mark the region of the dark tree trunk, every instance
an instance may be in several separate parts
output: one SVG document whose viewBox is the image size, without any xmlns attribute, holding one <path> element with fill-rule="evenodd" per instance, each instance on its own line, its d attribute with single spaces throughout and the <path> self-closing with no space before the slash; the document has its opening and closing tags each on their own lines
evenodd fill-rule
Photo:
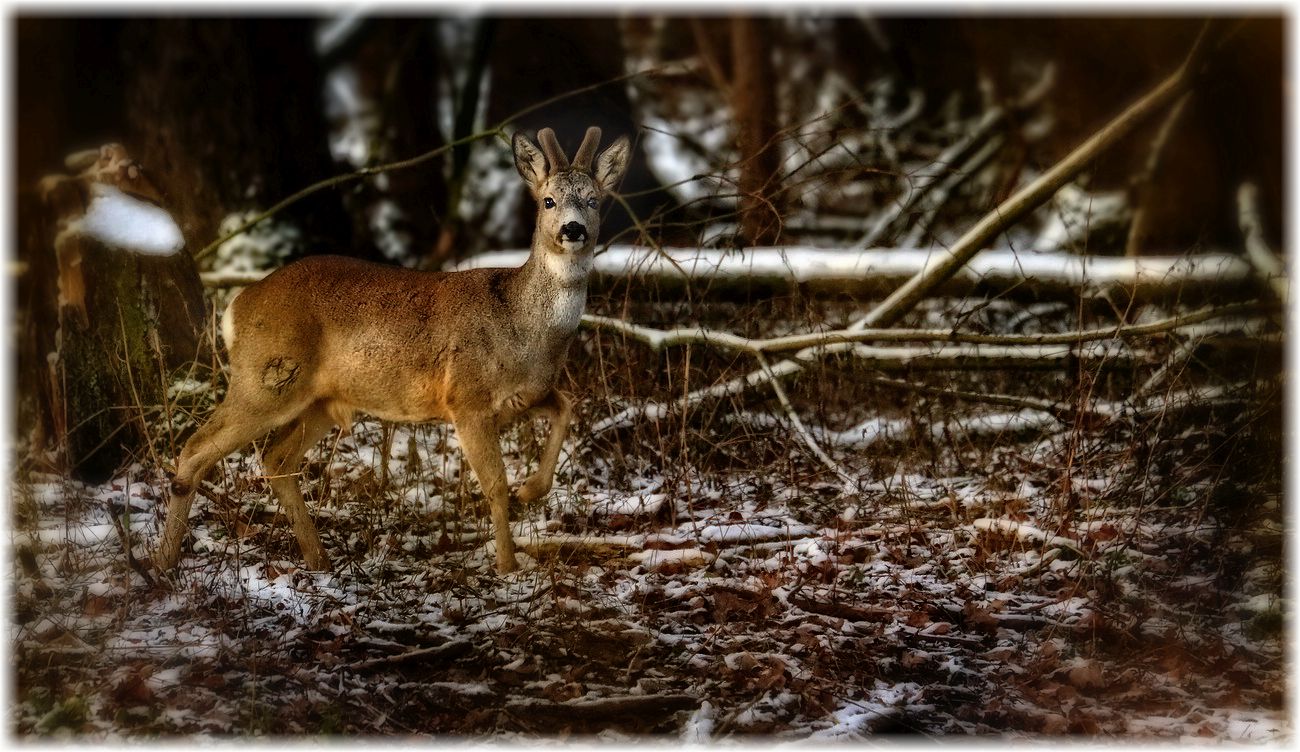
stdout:
<svg viewBox="0 0 1300 752">
<path fill-rule="evenodd" d="M 747 245 L 772 245 L 779 237 L 780 213 L 775 203 L 779 178 L 780 154 L 777 141 L 777 118 L 772 57 L 772 34 L 770 18 L 737 16 L 731 21 L 733 73 L 731 83 L 732 106 L 736 122 L 736 134 L 741 162 L 739 182 L 741 235 Z"/>
<path fill-rule="evenodd" d="M 437 21 L 405 18 L 374 18 L 366 20 L 351 36 L 348 45 L 332 58 L 331 65 L 348 61 L 356 71 L 359 96 L 375 103 L 379 118 L 373 163 L 390 162 L 409 158 L 442 146 L 443 138 L 438 125 L 438 99 L 435 74 L 438 61 Z M 358 232 L 373 233 L 370 216 L 383 200 L 392 201 L 401 216 L 390 230 L 403 237 L 414 260 L 427 256 L 437 240 L 448 191 L 440 161 L 414 168 L 389 172 L 381 181 L 366 181 L 347 194 L 346 202 Z"/>
<path fill-rule="evenodd" d="M 479 105 L 483 81 L 487 71 L 498 19 L 488 16 L 477 20 L 471 53 L 461 90 L 457 95 L 453 120 L 452 141 L 459 141 L 472 134 Z M 438 240 L 428 261 L 430 267 L 436 268 L 452 258 L 462 231 L 463 219 L 460 215 L 459 207 L 464 191 L 472 145 L 464 144 L 453 148 L 443 221 Z"/>
<path fill-rule="evenodd" d="M 128 123 L 133 136 L 127 144 L 160 186 L 191 250 L 213 241 L 222 218 L 231 212 L 265 208 L 303 187 L 334 174 L 322 104 L 322 76 L 312 42 L 314 20 L 305 18 L 170 18 L 127 21 L 123 32 L 122 51 Z M 282 215 L 302 228 L 312 252 L 331 250 L 369 256 L 365 233 L 355 238 L 336 191 L 324 191 L 293 206 Z"/>
</svg>

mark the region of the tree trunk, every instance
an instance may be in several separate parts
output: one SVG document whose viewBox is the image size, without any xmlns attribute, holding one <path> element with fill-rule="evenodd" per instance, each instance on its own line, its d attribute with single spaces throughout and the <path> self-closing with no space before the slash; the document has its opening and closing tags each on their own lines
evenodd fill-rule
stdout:
<svg viewBox="0 0 1300 752">
<path fill-rule="evenodd" d="M 334 174 L 322 104 L 322 75 L 312 42 L 313 18 L 179 18 L 129 20 L 123 32 L 124 94 L 131 134 L 127 143 L 144 164 L 148 165 L 191 249 L 200 248 L 215 238 L 221 220 L 231 212 L 265 208 L 304 186 Z M 365 225 L 353 232 L 337 192 L 322 192 L 287 209 L 281 218 L 290 219 L 304 231 L 304 245 L 314 252 L 331 251 L 373 256 Z"/>
<path fill-rule="evenodd" d="M 39 194 L 28 189 L 20 198 L 21 239 L 30 263 L 19 298 L 23 337 L 20 346 L 20 369 L 24 408 L 34 430 L 34 448 L 47 450 L 46 457 L 74 477 L 97 482 L 109 477 L 129 459 L 149 453 L 153 438 L 150 426 L 160 425 L 156 409 L 164 403 L 172 369 L 198 356 L 205 317 L 202 289 L 193 260 L 184 250 L 166 255 L 148 255 L 110 246 L 70 227 L 90 205 L 90 185 L 107 181 L 83 174 L 76 177 L 52 176 L 43 180 Z"/>
<path fill-rule="evenodd" d="M 780 158 L 777 136 L 777 117 L 773 73 L 771 20 L 763 17 L 734 16 L 731 21 L 733 74 L 731 83 L 732 105 L 736 122 L 737 138 L 741 162 L 739 182 L 740 202 L 740 232 L 747 246 L 771 245 L 779 238 L 780 212 L 775 204 Z"/>
<path fill-rule="evenodd" d="M 363 20 L 336 49 L 327 53 L 326 70 L 332 72 L 338 66 L 350 66 L 356 77 L 356 93 L 361 102 L 372 102 L 377 116 L 368 163 L 375 164 L 406 159 L 442 146 L 443 137 L 438 125 L 439 99 L 436 74 L 439 58 L 438 21 L 383 17 Z M 365 235 L 387 261 L 418 262 L 428 257 L 438 238 L 440 217 L 447 202 L 447 182 L 439 161 L 418 168 L 390 171 L 381 178 L 356 184 L 344 197 L 357 235 Z M 339 171 L 361 166 L 349 163 L 335 168 Z M 385 202 L 397 211 L 386 212 Z"/>
</svg>

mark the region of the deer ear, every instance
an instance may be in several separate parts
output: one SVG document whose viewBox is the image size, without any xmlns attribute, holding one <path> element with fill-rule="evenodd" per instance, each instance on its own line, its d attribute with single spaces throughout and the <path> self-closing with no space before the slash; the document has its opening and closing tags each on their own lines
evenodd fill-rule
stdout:
<svg viewBox="0 0 1300 752">
<path fill-rule="evenodd" d="M 596 167 L 594 176 L 601 189 L 608 192 L 614 190 L 618 185 L 625 173 L 628 165 L 630 154 L 630 145 L 627 136 L 623 136 L 618 139 L 597 158 Z"/>
<path fill-rule="evenodd" d="M 546 173 L 546 161 L 542 150 L 520 130 L 513 135 L 512 143 L 515 165 L 521 177 L 532 189 L 537 189 L 545 179 Z"/>
</svg>

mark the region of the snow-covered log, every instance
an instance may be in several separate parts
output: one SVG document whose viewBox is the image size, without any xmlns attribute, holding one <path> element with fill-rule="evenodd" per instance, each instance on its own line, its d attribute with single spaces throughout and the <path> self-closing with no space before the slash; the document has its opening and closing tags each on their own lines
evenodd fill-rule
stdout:
<svg viewBox="0 0 1300 752">
<path fill-rule="evenodd" d="M 715 294 L 733 291 L 781 291 L 797 286 L 807 293 L 847 293 L 870 294 L 891 290 L 932 267 L 945 255 L 942 250 L 910 249 L 847 250 L 804 247 L 774 247 L 743 250 L 656 248 L 613 245 L 595 257 L 593 282 L 599 287 L 625 281 L 638 286 L 652 286 L 657 293 L 670 292 L 689 286 Z M 1061 252 L 989 250 L 980 252 L 932 292 L 961 295 L 979 289 L 997 292 L 1018 288 L 1041 294 L 1097 295 L 1117 289 L 1142 297 L 1185 296 L 1208 291 L 1218 292 L 1244 287 L 1251 278 L 1251 266 L 1237 254 L 1223 252 L 1130 258 L 1075 255 Z M 456 265 L 456 269 L 519 266 L 527 256 L 527 250 L 482 253 Z M 212 285 L 222 281 L 212 277 Z"/>
</svg>

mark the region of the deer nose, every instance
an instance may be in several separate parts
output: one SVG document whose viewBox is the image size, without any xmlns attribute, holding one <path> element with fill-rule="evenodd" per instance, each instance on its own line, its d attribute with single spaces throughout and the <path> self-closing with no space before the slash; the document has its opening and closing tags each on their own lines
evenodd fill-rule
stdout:
<svg viewBox="0 0 1300 752">
<path fill-rule="evenodd" d="M 562 240 L 575 241 L 587 240 L 587 231 L 585 226 L 579 222 L 572 221 L 563 225 L 560 229 L 560 236 Z"/>
</svg>

